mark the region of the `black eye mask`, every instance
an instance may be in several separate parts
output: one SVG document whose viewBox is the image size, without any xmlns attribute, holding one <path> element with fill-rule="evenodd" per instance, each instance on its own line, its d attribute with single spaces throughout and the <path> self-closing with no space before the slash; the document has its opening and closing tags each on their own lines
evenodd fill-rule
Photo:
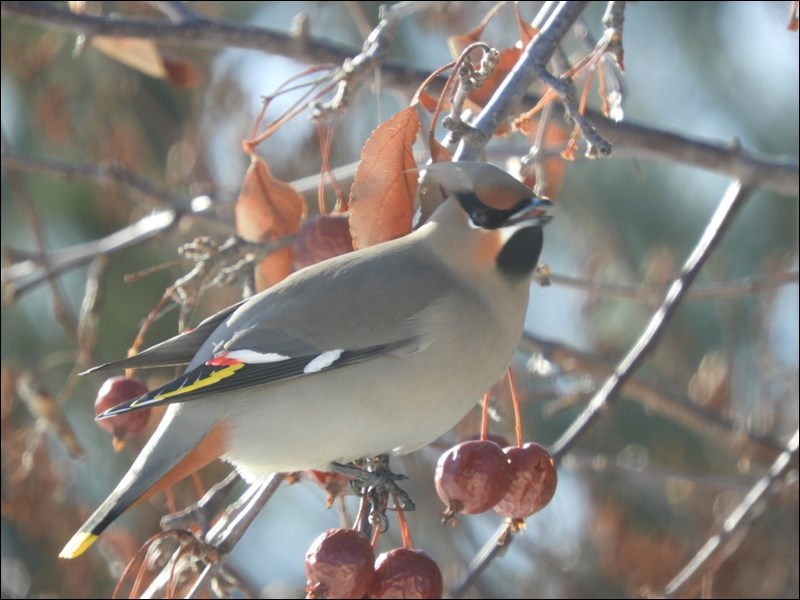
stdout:
<svg viewBox="0 0 800 600">
<path fill-rule="evenodd" d="M 469 216 L 474 225 L 486 229 L 497 229 L 508 224 L 510 218 L 529 206 L 531 199 L 522 199 L 515 206 L 510 209 L 503 210 L 490 207 L 485 204 L 473 193 L 465 192 L 455 194 L 462 207 Z"/>
</svg>

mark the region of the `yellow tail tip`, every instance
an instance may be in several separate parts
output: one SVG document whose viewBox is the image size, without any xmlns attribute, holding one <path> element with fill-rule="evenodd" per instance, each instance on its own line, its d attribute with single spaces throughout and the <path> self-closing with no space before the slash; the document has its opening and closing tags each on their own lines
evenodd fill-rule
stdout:
<svg viewBox="0 0 800 600">
<path fill-rule="evenodd" d="M 59 557 L 65 559 L 72 559 L 77 557 L 84 553 L 92 544 L 97 539 L 98 535 L 88 532 L 80 531 L 72 537 L 59 554 Z"/>
</svg>

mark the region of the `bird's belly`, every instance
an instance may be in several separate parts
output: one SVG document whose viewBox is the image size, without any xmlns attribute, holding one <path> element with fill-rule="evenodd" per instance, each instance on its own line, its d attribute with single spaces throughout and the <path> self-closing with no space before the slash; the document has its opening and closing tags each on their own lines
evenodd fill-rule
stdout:
<svg viewBox="0 0 800 600">
<path fill-rule="evenodd" d="M 410 356 L 388 356 L 343 368 L 339 377 L 311 375 L 264 388 L 263 396 L 254 388 L 237 398 L 225 399 L 231 404 L 229 449 L 224 458 L 235 464 L 246 478 L 253 479 L 269 473 L 326 467 L 332 461 L 344 462 L 388 452 L 410 452 L 431 442 L 455 425 L 475 404 L 500 375 L 512 356 L 515 341 L 499 352 L 495 349 L 475 366 L 467 370 L 457 364 L 442 365 L 430 359 L 431 349 L 422 350 Z M 269 411 L 252 410 L 255 403 L 269 403 Z M 248 415 L 266 413 L 270 416 L 257 420 Z"/>
</svg>

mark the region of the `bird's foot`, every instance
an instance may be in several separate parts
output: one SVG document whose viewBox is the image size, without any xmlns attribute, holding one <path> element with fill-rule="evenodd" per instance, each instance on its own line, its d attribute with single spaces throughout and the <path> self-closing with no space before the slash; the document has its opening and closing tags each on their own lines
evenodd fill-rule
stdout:
<svg viewBox="0 0 800 600">
<path fill-rule="evenodd" d="M 415 511 L 415 506 L 408 493 L 401 488 L 397 482 L 406 479 L 405 475 L 394 473 L 389 468 L 389 455 L 380 455 L 376 457 L 363 459 L 354 463 L 344 464 L 335 462 L 331 463 L 331 469 L 335 472 L 352 478 L 354 486 L 358 488 L 360 494 L 369 496 L 374 507 L 387 507 L 389 495 L 393 497 L 397 507 L 401 510 L 408 511 Z"/>
</svg>

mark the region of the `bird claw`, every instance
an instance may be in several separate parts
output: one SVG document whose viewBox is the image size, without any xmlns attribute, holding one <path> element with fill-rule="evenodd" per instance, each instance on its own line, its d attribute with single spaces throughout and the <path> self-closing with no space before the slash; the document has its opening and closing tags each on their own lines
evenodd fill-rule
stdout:
<svg viewBox="0 0 800 600">
<path fill-rule="evenodd" d="M 344 464 L 335 462 L 331 463 L 331 471 L 353 478 L 352 485 L 357 488 L 358 493 L 368 495 L 374 507 L 386 507 L 388 498 L 390 495 L 394 498 L 397 508 L 406 511 L 415 511 L 415 506 L 408 493 L 403 490 L 396 482 L 408 479 L 406 475 L 394 473 L 389 468 L 389 460 L 387 454 L 372 458 L 364 459 L 355 463 Z"/>
</svg>

